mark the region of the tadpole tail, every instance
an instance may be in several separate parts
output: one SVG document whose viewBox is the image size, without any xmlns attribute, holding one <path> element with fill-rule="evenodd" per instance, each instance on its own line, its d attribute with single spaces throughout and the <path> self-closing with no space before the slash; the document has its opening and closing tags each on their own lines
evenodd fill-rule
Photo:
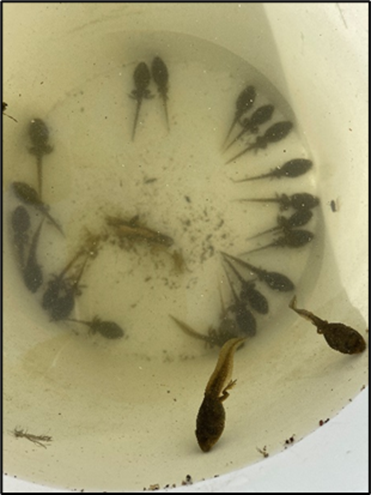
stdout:
<svg viewBox="0 0 371 495">
<path fill-rule="evenodd" d="M 243 202 L 279 202 L 278 199 L 274 198 L 242 198 L 234 201 Z M 241 182 L 239 181 L 234 181 L 237 182 Z"/>
<path fill-rule="evenodd" d="M 256 176 L 249 178 L 242 179 L 237 181 L 232 179 L 234 181 L 232 182 L 238 183 L 242 182 L 251 181 L 257 180 L 269 177 L 271 176 L 271 173 L 267 173 L 269 174 L 265 174 L 257 176 Z"/>
<path fill-rule="evenodd" d="M 48 219 L 58 230 L 64 237 L 65 235 L 61 227 L 48 212 L 45 207 L 44 205 L 40 205 L 40 207 L 38 207 L 39 211 L 41 211 Z"/>
<path fill-rule="evenodd" d="M 165 115 L 166 124 L 168 132 L 170 132 L 169 116 L 168 115 L 167 99 L 166 95 L 163 95 L 162 97 L 164 109 Z"/>
<path fill-rule="evenodd" d="M 249 129 L 243 128 L 240 132 L 228 145 L 223 151 L 225 152 L 226 151 L 246 133 L 250 132 L 249 131 Z"/>
<path fill-rule="evenodd" d="M 79 251 L 78 252 L 78 253 L 70 260 L 66 266 L 59 275 L 59 276 L 57 277 L 62 278 L 77 260 L 79 257 L 83 255 L 85 251 L 83 249 Z"/>
<path fill-rule="evenodd" d="M 37 166 L 38 184 L 38 192 L 40 200 L 42 200 L 42 178 L 43 180 L 42 173 L 42 158 L 41 156 L 37 156 Z"/>
<path fill-rule="evenodd" d="M 239 119 L 238 115 L 237 118 L 236 116 L 232 122 L 231 126 L 223 143 L 222 148 L 224 148 L 233 129 L 238 121 L 238 117 Z"/>
<path fill-rule="evenodd" d="M 260 251 L 266 249 L 270 247 L 277 246 L 276 243 L 272 243 L 268 245 L 267 245 L 248 251 L 242 254 L 245 255 L 255 252 Z"/>
<path fill-rule="evenodd" d="M 227 263 L 230 268 L 234 273 L 238 279 L 241 283 L 245 281 L 244 280 L 240 273 L 237 270 L 233 265 L 228 259 L 224 259 L 225 263 Z"/>
<path fill-rule="evenodd" d="M 134 141 L 136 131 L 139 115 L 142 102 L 140 99 L 137 103 L 137 107 L 135 116 L 133 126 L 132 137 L 132 141 Z"/>
<path fill-rule="evenodd" d="M 193 337 L 197 338 L 201 340 L 208 341 L 208 337 L 201 334 L 197 332 L 190 327 L 188 325 L 171 315 L 168 316 L 173 319 L 182 330 L 189 335 Z"/>
<path fill-rule="evenodd" d="M 255 235 L 251 237 L 249 237 L 245 240 L 251 240 L 259 237 L 265 234 L 272 232 L 274 232 L 280 229 L 279 225 L 270 229 L 268 229 Z"/>
<path fill-rule="evenodd" d="M 242 151 L 226 162 L 226 164 L 228 164 L 235 160 L 246 153 L 254 148 L 254 146 L 250 145 Z"/>
<path fill-rule="evenodd" d="M 313 314 L 309 311 L 302 309 L 297 308 L 296 303 L 297 299 L 295 295 L 292 300 L 291 300 L 289 304 L 289 308 L 293 310 L 298 314 L 309 321 L 314 325 L 318 328 L 317 329 L 318 333 L 323 333 L 319 331 L 320 327 L 323 325 L 324 321 Z"/>
<path fill-rule="evenodd" d="M 255 267 L 247 262 L 244 261 L 240 259 L 222 251 L 219 252 L 224 256 L 229 258 L 243 266 L 250 270 L 250 271 L 254 273 L 259 277 L 264 276 L 265 272 L 266 271 Z"/>
<path fill-rule="evenodd" d="M 68 321 L 80 323 L 85 325 L 90 326 L 90 322 L 79 320 L 71 318 L 65 318 L 65 321 Z"/>
</svg>

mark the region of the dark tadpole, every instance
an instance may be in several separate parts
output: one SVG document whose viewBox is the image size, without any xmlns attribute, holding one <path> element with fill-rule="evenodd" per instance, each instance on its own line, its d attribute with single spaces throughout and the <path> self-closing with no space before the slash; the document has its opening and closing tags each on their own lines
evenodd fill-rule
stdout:
<svg viewBox="0 0 371 495">
<path fill-rule="evenodd" d="M 62 271 L 58 276 L 54 276 L 51 281 L 49 281 L 48 286 L 43 296 L 42 303 L 43 308 L 49 313 L 52 321 L 66 320 L 74 308 L 76 296 L 80 295 L 81 291 L 79 283 L 84 271 L 89 255 L 87 255 L 76 277 L 72 277 L 66 278 L 65 275 L 72 265 L 82 253 L 78 253 Z"/>
<path fill-rule="evenodd" d="M 251 308 L 252 309 L 261 314 L 267 314 L 269 311 L 269 306 L 268 301 L 264 295 L 255 288 L 255 281 L 246 281 L 243 277 L 228 259 L 224 258 L 224 260 L 239 280 L 241 286 L 240 297 L 241 301 L 247 301 Z"/>
<path fill-rule="evenodd" d="M 3 115 L 7 116 L 9 118 L 15 122 L 18 123 L 18 122 L 15 118 L 10 115 L 8 115 L 5 111 L 8 105 L 7 103 L 3 101 L 2 104 L 2 111 Z"/>
<path fill-rule="evenodd" d="M 257 133 L 259 130 L 259 126 L 265 123 L 270 120 L 274 111 L 274 105 L 265 105 L 260 107 L 252 114 L 250 118 L 246 117 L 241 122 L 242 129 L 239 134 L 235 137 L 225 149 L 225 152 L 244 135 L 250 133 Z"/>
<path fill-rule="evenodd" d="M 308 193 L 297 193 L 290 196 L 286 195 L 287 194 L 278 195 L 274 198 L 254 198 L 240 199 L 236 201 L 243 202 L 257 202 L 270 203 L 268 202 L 277 203 L 282 211 L 288 210 L 290 207 L 298 210 L 303 209 L 311 209 L 319 205 L 319 198 Z"/>
<path fill-rule="evenodd" d="M 49 130 L 46 124 L 41 118 L 36 118 L 31 120 L 28 131 L 29 131 L 29 136 L 33 146 L 29 149 L 30 153 L 36 157 L 37 164 L 38 182 L 38 189 L 39 197 L 42 198 L 42 182 L 43 180 L 42 163 L 44 155 L 51 153 L 53 151 L 53 147 L 49 145 Z"/>
<path fill-rule="evenodd" d="M 362 353 L 366 348 L 366 343 L 363 337 L 354 329 L 342 323 L 331 323 L 316 316 L 312 313 L 306 310 L 296 308 L 296 297 L 294 297 L 288 306 L 298 314 L 309 321 L 317 327 L 317 333 L 322 334 L 330 347 L 342 353 L 349 354 L 355 354 Z"/>
<path fill-rule="evenodd" d="M 116 339 L 120 338 L 124 336 L 124 330 L 118 325 L 114 322 L 101 320 L 99 317 L 95 316 L 91 321 L 85 321 L 74 319 L 68 318 L 65 320 L 83 324 L 89 326 L 89 331 L 93 334 L 97 333 L 97 332 L 107 339 Z"/>
<path fill-rule="evenodd" d="M 152 72 L 152 76 L 155 83 L 156 83 L 158 92 L 162 100 L 164 108 L 167 127 L 169 131 L 169 123 L 167 103 L 168 97 L 168 88 L 169 76 L 167 66 L 161 58 L 157 56 L 153 60 L 151 68 Z"/>
<path fill-rule="evenodd" d="M 43 218 L 32 239 L 27 260 L 23 269 L 23 279 L 26 286 L 31 292 L 35 293 L 43 283 L 43 278 L 42 267 L 38 264 L 37 259 L 36 253 L 41 231 L 42 226 L 44 220 Z"/>
<path fill-rule="evenodd" d="M 224 144 L 226 143 L 233 129 L 242 116 L 246 112 L 253 106 L 256 96 L 256 89 L 252 86 L 247 86 L 239 95 L 236 101 L 235 108 L 235 114 L 232 123 L 225 139 Z"/>
<path fill-rule="evenodd" d="M 227 273 L 228 280 L 233 296 L 234 302 L 235 303 L 229 306 L 228 310 L 235 314 L 236 323 L 239 329 L 243 335 L 251 336 L 251 337 L 256 335 L 257 324 L 254 316 L 251 311 L 247 307 L 247 300 L 244 301 L 239 298 Z"/>
<path fill-rule="evenodd" d="M 242 254 L 247 254 L 259 251 L 273 247 L 280 248 L 278 247 L 298 248 L 302 247 L 306 245 L 313 240 L 314 236 L 312 232 L 305 230 L 299 229 L 294 230 L 285 230 L 283 235 L 271 243 L 267 245 L 252 250 Z"/>
<path fill-rule="evenodd" d="M 259 279 L 267 284 L 272 290 L 276 290 L 282 292 L 286 292 L 294 290 L 295 286 L 289 278 L 282 274 L 277 272 L 271 272 L 254 266 L 249 263 L 238 258 L 223 252 L 220 253 L 224 256 L 231 259 L 242 266 L 246 268 L 252 272 L 256 274 Z"/>
<path fill-rule="evenodd" d="M 299 209 L 289 217 L 279 216 L 277 218 L 277 226 L 273 227 L 251 237 L 247 238 L 247 240 L 253 239 L 265 234 L 273 232 L 291 230 L 291 229 L 301 227 L 307 224 L 311 219 L 313 215 L 312 211 L 308 209 Z"/>
<path fill-rule="evenodd" d="M 310 160 L 306 159 L 294 159 L 289 161 L 284 164 L 273 169 L 268 173 L 257 176 L 236 181 L 232 181 L 236 183 L 242 182 L 251 181 L 270 177 L 279 179 L 283 177 L 290 178 L 295 178 L 305 174 L 309 171 L 313 164 Z"/>
<path fill-rule="evenodd" d="M 59 224 L 55 221 L 48 211 L 48 206 L 42 202 L 39 195 L 35 189 L 30 186 L 26 183 L 22 182 L 13 182 L 12 184 L 13 190 L 17 198 L 25 204 L 32 206 L 42 213 L 59 231 L 63 235 L 64 235 L 63 231 Z"/>
<path fill-rule="evenodd" d="M 136 112 L 133 127 L 132 136 L 132 140 L 134 140 L 137 125 L 141 106 L 144 99 L 149 99 L 153 97 L 148 87 L 150 83 L 151 76 L 150 71 L 146 63 L 142 62 L 137 65 L 133 76 L 135 88 L 129 96 L 135 100 L 136 100 L 137 104 Z"/>
<path fill-rule="evenodd" d="M 225 163 L 228 164 L 235 160 L 246 153 L 255 149 L 256 153 L 259 149 L 265 149 L 269 144 L 281 141 L 283 139 L 288 135 L 294 125 L 288 121 L 283 121 L 274 124 L 266 130 L 263 136 L 257 136 L 255 143 L 250 144 L 250 145 Z"/>
</svg>

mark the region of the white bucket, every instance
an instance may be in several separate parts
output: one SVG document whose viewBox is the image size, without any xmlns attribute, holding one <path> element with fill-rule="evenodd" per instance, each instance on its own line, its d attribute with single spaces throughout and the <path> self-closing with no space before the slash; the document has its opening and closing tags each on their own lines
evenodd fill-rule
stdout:
<svg viewBox="0 0 371 495">
<path fill-rule="evenodd" d="M 367 131 L 367 6 L 362 4 L 257 4 L 110 4 L 58 4 L 5 4 L 4 9 L 4 99 L 9 105 L 7 112 L 13 115 L 31 115 L 35 108 L 45 113 L 89 75 L 90 67 L 84 65 L 83 52 L 95 36 L 124 31 L 169 31 L 188 34 L 219 45 L 246 60 L 274 84 L 291 106 L 315 163 L 315 174 L 325 230 L 325 245 L 316 269 L 320 273 L 315 282 L 307 275 L 308 289 L 298 303 L 305 299 L 305 307 L 331 321 L 345 321 L 365 335 L 368 302 L 367 167 L 368 136 Z M 318 366 L 318 375 L 310 378 L 310 392 L 317 383 L 318 391 L 307 402 L 320 402 L 313 409 L 319 414 L 323 404 L 324 415 L 317 418 L 325 421 L 331 415 L 331 421 L 287 449 L 254 465 L 243 468 L 244 449 L 236 434 L 233 444 L 221 445 L 209 455 L 190 450 L 184 460 L 177 458 L 174 467 L 168 459 L 165 464 L 170 484 L 178 478 L 178 486 L 188 473 L 193 476 L 192 466 L 205 463 L 206 480 L 190 488 L 199 491 L 364 491 L 367 486 L 367 390 L 357 394 L 367 382 L 367 357 L 333 356 L 317 336 L 313 360 Z M 11 476 L 5 476 L 5 490 L 10 491 L 54 491 L 14 478 L 19 473 L 28 473 L 25 478 L 76 489 L 84 488 L 84 473 L 69 482 L 69 457 L 64 457 L 59 465 L 53 457 L 53 443 L 46 451 L 50 458 L 45 464 L 44 449 L 26 448 L 20 439 L 5 442 L 4 466 Z M 14 297 L 5 272 L 5 326 L 8 332 L 27 324 L 31 333 L 38 330 L 38 325 L 19 309 L 19 302 Z M 128 490 L 157 484 L 156 468 L 148 464 L 148 458 L 139 456 L 127 472 L 141 470 L 143 483 L 134 476 L 129 485 L 115 488 Z M 286 382 L 291 375 L 306 388 L 308 381 L 305 371 L 299 369 L 300 359 L 307 365 L 305 357 L 292 357 L 286 343 L 282 344 L 281 360 L 292 361 L 292 370 L 285 375 Z M 27 350 L 24 343 L 8 337 L 5 341 L 5 361 L 20 359 Z M 14 179 L 6 163 L 7 139 L 14 146 L 15 123 L 9 121 L 4 125 L 5 167 L 4 181 L 5 187 Z M 10 402 L 18 401 L 18 409 L 27 408 L 27 398 L 14 396 L 5 383 L 5 416 Z M 301 409 L 294 403 L 283 407 L 278 423 L 282 426 L 285 413 Z M 287 318 L 289 325 L 311 326 L 290 314 Z M 228 417 L 238 406 L 238 387 L 236 387 L 234 404 L 228 404 Z M 65 399 L 64 390 L 51 396 L 51 403 Z M 229 461 L 229 449 L 234 449 L 241 462 Z M 102 452 L 108 475 L 112 477 L 108 455 Z M 331 393 L 324 382 L 342 383 Z M 159 460 L 169 444 L 167 439 L 158 451 Z M 272 391 L 272 402 L 281 400 L 279 391 Z M 158 472 L 160 489 L 164 486 L 164 473 Z M 329 356 L 329 366 L 321 367 L 327 352 Z M 246 422 L 246 431 L 260 427 Z M 215 479 L 218 469 L 229 473 Z M 334 200 L 339 210 L 334 212 L 330 206 Z M 269 400 L 265 398 L 264 407 L 269 411 Z M 103 70 L 107 61 L 99 59 Z M 288 428 L 284 435 L 296 433 Z M 240 438 L 249 438 L 244 430 Z M 90 472 L 100 469 L 93 464 Z M 30 420 L 37 413 L 29 411 Z M 102 481 L 98 489 L 106 490 Z M 15 349 L 6 348 L 10 341 Z M 98 445 L 101 440 L 97 425 Z M 72 61 L 76 54 L 80 63 Z M 236 359 L 235 374 L 239 370 Z M 198 481 L 202 475 L 192 477 Z M 118 460 L 113 456 L 112 465 Z"/>
</svg>

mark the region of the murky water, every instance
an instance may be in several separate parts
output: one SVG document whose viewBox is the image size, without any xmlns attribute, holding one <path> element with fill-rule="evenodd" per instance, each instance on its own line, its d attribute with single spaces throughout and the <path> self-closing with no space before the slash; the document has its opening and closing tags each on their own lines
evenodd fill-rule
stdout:
<svg viewBox="0 0 371 495">
<path fill-rule="evenodd" d="M 207 337 L 211 328 L 218 329 L 223 309 L 232 307 L 233 299 L 220 251 L 242 258 L 254 266 L 284 274 L 299 288 L 306 276 L 316 270 L 310 262 L 313 247 L 320 250 L 321 241 L 317 209 L 305 229 L 315 234 L 309 245 L 295 249 L 274 247 L 247 255 L 243 253 L 270 243 L 276 238 L 270 234 L 251 240 L 246 239 L 277 224 L 277 215 L 291 216 L 293 209 L 281 213 L 277 204 L 240 202 L 244 198 L 270 198 L 304 192 L 316 195 L 315 168 L 301 177 L 233 183 L 244 178 L 262 174 L 295 158 L 312 159 L 294 115 L 273 85 L 244 61 L 218 46 L 187 36 L 154 33 L 122 39 L 127 55 L 122 64 L 118 53 L 112 54 L 112 67 L 85 79 L 41 115 L 36 105 L 32 114 L 16 115 L 19 125 L 13 125 L 14 133 L 4 161 L 8 183 L 19 180 L 37 188 L 36 160 L 30 153 L 27 133 L 30 117 L 40 117 L 48 124 L 53 151 L 43 159 L 43 201 L 50 206 L 49 213 L 62 225 L 65 237 L 46 220 L 43 225 L 36 254 L 44 275 L 43 285 L 33 294 L 25 288 L 15 252 L 8 218 L 19 203 L 10 188 L 6 195 L 6 249 L 7 271 L 15 305 L 20 305 L 21 319 L 30 325 L 21 325 L 6 338 L 22 343 L 6 362 L 9 388 L 24 401 L 25 408 L 8 406 L 13 415 L 8 427 L 22 426 L 53 436 L 54 442 L 47 452 L 58 446 L 82 449 L 81 470 L 73 475 L 73 487 L 84 486 L 99 456 L 89 446 L 98 441 L 103 456 L 112 448 L 129 463 L 145 448 L 172 453 L 164 448 L 164 425 L 155 429 L 148 415 L 148 407 L 159 412 L 163 403 L 167 417 L 183 418 L 175 428 L 175 443 L 182 445 L 184 435 L 187 454 L 192 453 L 195 413 L 219 350 L 207 348 L 203 342 L 184 333 L 168 315 L 173 315 Z M 110 341 L 98 333 L 92 336 L 85 325 L 66 321 L 52 321 L 40 303 L 53 274 L 59 274 L 91 236 L 97 236 L 97 248 L 88 260 L 80 282 L 81 292 L 69 317 L 89 321 L 95 316 L 117 323 L 124 331 L 124 338 Z M 286 138 L 225 164 L 231 158 L 256 138 L 256 134 L 234 144 L 226 153 L 222 147 L 234 116 L 236 98 L 247 85 L 255 86 L 257 95 L 249 116 L 262 105 L 274 104 L 273 119 L 260 127 L 259 136 L 277 121 L 292 121 L 293 128 Z M 257 329 L 249 348 L 237 353 L 240 374 L 263 355 L 270 356 L 281 331 L 280 322 L 285 319 L 292 292 L 273 291 L 260 279 L 255 286 L 269 301 L 269 314 L 254 313 Z M 170 131 L 167 127 L 163 105 L 153 80 L 149 88 L 154 98 L 143 100 L 134 142 L 131 138 L 137 102 L 129 96 L 133 88 L 133 73 L 140 60 L 150 65 L 155 55 L 161 55 L 169 70 L 168 110 Z M 135 239 L 117 236 L 117 230 L 107 223 L 107 216 L 123 220 L 133 229 L 143 228 L 147 235 Z M 149 231 L 172 238 L 169 246 L 148 239 Z M 29 207 L 33 235 L 43 215 Z M 257 275 L 236 265 L 246 279 L 255 280 Z M 59 476 L 48 475 L 49 481 L 62 483 Z M 95 475 L 94 486 L 107 486 Z M 120 450 L 123 437 L 128 443 L 125 453 Z M 39 455 L 45 450 L 29 445 Z M 38 473 L 34 479 L 45 479 L 45 473 Z M 237 124 L 230 139 L 242 128 Z M 70 271 L 79 271 L 81 260 Z M 195 384 L 194 391 L 189 389 L 189 381 Z M 253 450 L 251 461 L 260 454 Z M 183 400 L 191 407 L 187 414 Z M 139 473 L 133 485 L 140 485 Z"/>
</svg>

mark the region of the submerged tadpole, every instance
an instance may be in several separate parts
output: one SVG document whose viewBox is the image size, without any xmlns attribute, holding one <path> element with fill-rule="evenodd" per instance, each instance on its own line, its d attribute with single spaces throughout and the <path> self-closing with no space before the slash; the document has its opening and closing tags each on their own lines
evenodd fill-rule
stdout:
<svg viewBox="0 0 371 495">
<path fill-rule="evenodd" d="M 299 248 L 304 246 L 313 240 L 314 236 L 312 232 L 306 230 L 299 229 L 295 230 L 288 230 L 284 231 L 284 235 L 280 237 L 271 243 L 267 245 L 254 249 L 242 254 L 248 254 L 266 249 L 272 247 L 277 247 Z"/>
<path fill-rule="evenodd" d="M 265 149 L 268 145 L 268 144 L 278 142 L 285 138 L 289 133 L 294 125 L 288 121 L 283 121 L 274 124 L 266 130 L 263 136 L 257 136 L 255 143 L 250 144 L 249 146 L 242 151 L 226 162 L 228 164 L 235 160 L 249 151 L 261 149 Z"/>
<path fill-rule="evenodd" d="M 52 152 L 54 148 L 48 144 L 49 138 L 49 130 L 46 124 L 41 118 L 36 118 L 32 119 L 29 125 L 29 136 L 32 142 L 32 146 L 28 151 L 36 157 L 37 164 L 38 186 L 38 193 L 41 200 L 42 197 L 42 189 L 43 175 L 42 166 L 43 156 Z"/>
<path fill-rule="evenodd" d="M 308 193 L 296 193 L 290 196 L 285 194 L 279 195 L 277 194 L 275 198 L 243 198 L 236 201 L 243 202 L 259 202 L 268 203 L 270 202 L 279 204 L 280 209 L 281 211 L 288 210 L 290 207 L 298 210 L 303 209 L 311 209 L 319 205 L 319 198 L 315 196 Z"/>
<path fill-rule="evenodd" d="M 266 122 L 271 118 L 274 111 L 274 106 L 269 104 L 260 107 L 252 114 L 250 118 L 247 117 L 240 122 L 242 127 L 242 129 L 239 134 L 235 137 L 225 149 L 224 151 L 226 151 L 245 134 L 250 133 L 257 133 L 259 130 L 259 126 Z"/>
<path fill-rule="evenodd" d="M 229 258 L 238 263 L 257 275 L 260 280 L 265 282 L 272 290 L 276 290 L 282 292 L 286 292 L 294 290 L 295 287 L 293 283 L 289 278 L 282 274 L 277 272 L 270 272 L 261 268 L 258 268 L 245 261 L 221 251 L 221 254 L 225 257 Z"/>
<path fill-rule="evenodd" d="M 44 204 L 36 190 L 30 186 L 26 183 L 22 182 L 13 182 L 12 184 L 13 190 L 17 198 L 25 204 L 32 206 L 45 215 L 50 222 L 57 228 L 62 235 L 64 235 L 62 228 L 60 226 L 49 213 L 48 210 L 49 207 L 45 204 Z"/>
<path fill-rule="evenodd" d="M 256 96 L 256 89 L 252 86 L 247 86 L 239 95 L 236 101 L 235 108 L 235 114 L 230 128 L 225 139 L 223 146 L 224 146 L 228 139 L 234 127 L 245 112 L 247 112 L 252 106 L 255 100 Z"/>
<path fill-rule="evenodd" d="M 132 135 L 132 141 L 134 141 L 138 119 L 140 111 L 141 106 L 144 99 L 149 99 L 153 97 L 148 87 L 150 83 L 150 79 L 151 77 L 149 68 L 145 62 L 142 62 L 137 65 L 133 76 L 135 88 L 129 96 L 137 102 L 137 106 L 134 121 Z"/>
<path fill-rule="evenodd" d="M 253 177 L 239 180 L 233 182 L 237 183 L 256 180 L 270 177 L 279 179 L 283 177 L 290 178 L 295 178 L 300 176 L 306 173 L 313 165 L 311 161 L 307 159 L 294 159 L 289 161 L 284 164 L 273 169 L 268 173 Z"/>
<path fill-rule="evenodd" d="M 152 75 L 153 79 L 157 86 L 158 92 L 163 102 L 164 109 L 165 113 L 166 123 L 168 131 L 170 130 L 169 123 L 167 103 L 168 97 L 168 86 L 169 76 L 167 67 L 163 60 L 157 56 L 153 60 L 151 70 L 152 68 Z"/>
<path fill-rule="evenodd" d="M 299 209 L 289 217 L 279 216 L 277 218 L 277 226 L 273 227 L 248 238 L 245 240 L 251 240 L 265 234 L 278 231 L 285 231 L 289 230 L 306 225 L 311 219 L 313 215 L 312 211 L 309 209 Z"/>
<path fill-rule="evenodd" d="M 68 318 L 65 320 L 83 324 L 89 327 L 90 333 L 94 334 L 98 332 L 104 337 L 108 339 L 115 339 L 120 338 L 124 336 L 124 330 L 118 325 L 114 322 L 101 320 L 97 315 L 90 321 L 86 321 Z"/>
</svg>

